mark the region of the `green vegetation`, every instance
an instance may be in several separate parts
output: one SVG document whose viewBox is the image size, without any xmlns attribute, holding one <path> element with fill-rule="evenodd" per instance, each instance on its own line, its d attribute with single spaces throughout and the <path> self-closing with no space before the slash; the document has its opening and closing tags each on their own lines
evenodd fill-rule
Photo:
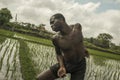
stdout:
<svg viewBox="0 0 120 80">
<path fill-rule="evenodd" d="M 48 47 L 48 46 L 52 46 L 52 42 L 49 40 L 37 37 L 29 36 L 27 35 L 14 32 L 12 32 L 5 30 L 0 29 L 0 40 L 2 43 L 5 39 L 6 38 L 11 38 L 16 39 L 20 42 L 19 55 L 20 62 L 21 66 L 21 70 L 22 74 L 24 80 L 35 80 L 35 77 L 37 73 L 42 71 L 46 69 L 50 66 L 51 66 L 51 64 L 55 63 L 55 56 L 53 59 L 54 54 L 54 48 L 50 47 Z M 120 60 L 120 55 L 112 54 L 105 52 L 100 51 L 92 49 L 89 49 L 88 47 L 88 51 L 89 51 L 91 55 L 95 55 L 101 57 L 113 59 Z M 93 57 L 95 59 L 94 62 L 95 63 L 98 65 L 99 63 L 102 67 L 105 64 L 106 66 L 105 61 L 106 60 L 102 61 L 104 60 L 100 58 L 101 60 L 98 59 Z M 32 42 L 29 46 L 26 42 L 26 41 L 28 42 Z M 52 58 L 53 60 L 50 62 L 48 64 L 48 61 Z M 92 46 L 90 45 L 94 46 L 92 44 L 88 44 L 86 43 L 87 45 Z M 32 44 L 35 43 L 40 43 L 38 44 L 36 45 Z M 92 74 L 92 70 L 90 72 L 89 74 Z M 44 45 L 48 45 L 45 47 L 45 46 L 42 46 Z M 91 65 L 93 62 L 90 63 L 90 64 Z M 44 44 L 42 45 L 40 45 L 39 45 L 40 44 Z M 90 69 L 92 68 L 90 67 L 89 67 Z M 99 70 L 99 68 L 96 69 Z M 31 57 L 36 57 L 34 58 Z M 97 59 L 98 61 L 95 60 Z M 32 61 L 37 61 L 35 62 Z M 36 66 L 35 64 L 36 62 Z M 33 59 L 35 60 L 32 60 Z M 110 68 L 111 70 L 111 67 Z"/>
<path fill-rule="evenodd" d="M 4 42 L 6 38 L 2 36 L 0 36 L 0 44 Z"/>
<path fill-rule="evenodd" d="M 13 39 L 9 39 L 7 38 L 4 43 L 0 44 L 0 72 L 2 72 L 2 76 L 0 73 L 1 78 L 0 76 L 0 80 L 23 80 L 22 77 L 20 64 L 19 57 L 19 42 L 18 41 Z"/>
<path fill-rule="evenodd" d="M 100 33 L 96 38 L 90 37 L 92 38 L 86 38 L 85 40 L 95 45 L 96 46 L 104 48 L 106 48 L 106 49 L 111 47 L 111 42 L 112 44 L 111 40 L 113 39 L 112 35 L 111 35 L 107 33 Z"/>
<path fill-rule="evenodd" d="M 47 46 L 33 43 L 27 42 L 27 44 L 30 50 L 30 52 L 32 55 L 32 59 L 34 66 L 35 69 L 37 74 L 38 74 L 47 69 L 52 65 L 56 63 L 56 60 L 54 48 L 52 47 Z"/>
<path fill-rule="evenodd" d="M 120 60 L 120 55 L 113 54 L 105 52 L 103 52 L 96 50 L 92 49 L 88 49 L 88 52 L 89 50 L 90 54 L 100 56 L 108 58 Z"/>
<path fill-rule="evenodd" d="M 10 22 L 10 19 L 12 19 L 12 15 L 9 9 L 5 8 L 1 8 L 0 11 L 0 28 L 8 30 L 17 32 L 27 34 L 33 36 L 40 37 L 48 39 L 51 39 L 51 37 L 53 34 L 52 33 L 47 31 L 44 26 L 46 25 L 44 24 L 39 24 L 37 27 L 35 24 L 22 22 L 17 22 L 17 15 L 16 13 L 15 22 Z"/>
<path fill-rule="evenodd" d="M 97 45 L 104 48 L 110 48 L 110 44 L 112 39 L 113 39 L 112 35 L 106 33 L 102 33 L 97 36 L 98 44 L 95 45 Z"/>
<path fill-rule="evenodd" d="M 21 56 L 19 56 L 21 67 L 21 69 L 23 77 L 24 80 L 35 80 L 35 78 L 36 74 L 33 66 L 34 66 L 32 61 L 31 58 L 31 54 L 29 53 L 29 49 L 27 45 L 23 40 L 19 40 L 20 44 L 19 55 Z"/>
<path fill-rule="evenodd" d="M 21 37 L 24 39 L 28 39 L 26 40 L 37 42 L 42 44 L 51 45 L 52 45 L 52 44 L 51 40 L 41 38 L 32 36 L 22 34 L 18 33 L 15 34 L 18 38 Z"/>
<path fill-rule="evenodd" d="M 88 50 L 93 54 L 93 52 L 95 55 L 90 55 L 90 58 L 86 58 L 87 65 L 85 80 L 119 80 L 120 76 L 119 77 L 120 71 L 119 72 L 120 67 L 120 60 L 109 59 L 109 57 L 107 58 L 104 56 L 103 58 L 100 54 L 104 54 L 102 52 L 98 51 L 95 52 L 96 51 L 92 51 Z M 28 44 L 29 49 L 30 47 L 30 51 L 32 55 L 32 59 L 34 63 L 35 71 L 36 69 L 37 73 L 40 73 L 47 69 L 52 65 L 56 63 L 55 51 L 53 49 L 55 48 L 50 47 L 37 44 L 29 43 Z M 70 80 L 69 77 L 69 75 L 67 79 L 65 77 L 64 80 Z M 97 54 L 95 54 L 95 53 L 99 53 Z M 106 52 L 105 54 L 107 54 Z"/>
<path fill-rule="evenodd" d="M 0 30 L 0 35 L 2 35 L 8 37 L 12 37 L 14 34 L 15 33 L 7 30 L 1 29 Z"/>
<path fill-rule="evenodd" d="M 1 9 L 0 10 L 0 25 L 4 25 L 10 21 L 11 18 L 12 20 L 12 16 L 10 10 L 6 9 L 8 8 L 3 8 Z"/>
<path fill-rule="evenodd" d="M 51 40 L 46 39 L 38 37 L 31 36 L 24 34 L 19 33 L 6 30 L 2 29 L 0 29 L 0 35 L 4 37 L 7 37 L 15 39 L 22 39 L 26 41 L 32 42 L 40 44 L 48 45 L 49 46 L 53 46 Z"/>
<path fill-rule="evenodd" d="M 88 42 L 88 44 L 89 42 L 91 46 L 87 45 L 88 48 L 94 49 L 102 51 L 107 52 L 118 54 L 120 54 L 120 45 L 116 45 L 116 44 L 112 42 L 113 36 L 107 33 L 100 33 L 96 38 L 90 37 L 92 38 L 84 38 L 84 41 Z"/>
<path fill-rule="evenodd" d="M 89 42 L 85 41 L 84 42 L 85 46 L 88 48 L 100 51 L 109 53 L 116 54 L 120 54 L 120 51 L 115 49 L 114 50 L 112 49 L 106 49 L 95 45 Z"/>
</svg>

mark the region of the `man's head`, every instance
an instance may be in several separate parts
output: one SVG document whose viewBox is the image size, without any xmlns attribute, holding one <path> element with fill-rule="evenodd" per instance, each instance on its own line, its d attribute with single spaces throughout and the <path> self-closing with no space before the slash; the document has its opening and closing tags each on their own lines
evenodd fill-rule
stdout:
<svg viewBox="0 0 120 80">
<path fill-rule="evenodd" d="M 61 31 L 63 27 L 64 26 L 62 26 L 64 22 L 65 24 L 65 19 L 63 15 L 59 13 L 58 13 L 54 15 L 50 18 L 50 23 L 52 30 L 58 32 L 56 31 Z"/>
</svg>

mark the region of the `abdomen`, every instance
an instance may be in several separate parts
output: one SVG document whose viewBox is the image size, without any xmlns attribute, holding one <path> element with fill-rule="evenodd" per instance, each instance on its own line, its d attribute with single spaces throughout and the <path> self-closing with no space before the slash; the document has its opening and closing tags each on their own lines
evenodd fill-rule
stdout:
<svg viewBox="0 0 120 80">
<path fill-rule="evenodd" d="M 72 63 L 76 63 L 80 61 L 81 59 L 81 57 L 79 53 L 72 51 L 68 53 L 64 53 L 64 58 L 65 62 Z"/>
</svg>

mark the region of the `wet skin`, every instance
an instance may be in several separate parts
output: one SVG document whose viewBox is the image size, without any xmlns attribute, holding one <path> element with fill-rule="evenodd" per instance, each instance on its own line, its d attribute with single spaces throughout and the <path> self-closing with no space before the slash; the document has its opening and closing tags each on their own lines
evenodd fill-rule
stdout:
<svg viewBox="0 0 120 80">
<path fill-rule="evenodd" d="M 62 21 L 59 19 L 55 19 L 55 18 L 54 16 L 51 20 L 51 27 L 54 31 L 58 32 L 55 36 L 54 34 L 53 41 L 54 46 L 55 44 L 56 54 L 60 55 L 58 54 L 61 54 L 62 55 L 65 61 L 70 62 L 75 62 L 79 61 L 82 57 L 85 57 L 85 49 L 83 43 L 83 38 L 81 29 L 81 25 L 78 23 L 74 25 L 70 26 L 67 26 L 68 25 L 64 24 L 64 21 Z M 66 29 L 66 33 L 61 30 L 66 26 L 68 27 Z M 63 25 L 58 25 L 61 24 Z"/>
<path fill-rule="evenodd" d="M 76 63 L 86 56 L 87 56 L 89 55 L 84 52 L 87 52 L 85 48 L 84 49 L 83 40 L 82 29 L 80 24 L 78 23 L 74 25 L 68 26 L 66 22 L 61 18 L 58 19 L 54 16 L 52 16 L 50 20 L 51 27 L 53 31 L 57 32 L 57 34 L 53 36 L 53 43 L 55 46 L 56 53 L 58 61 L 60 65 L 60 68 L 64 68 L 64 64 L 63 61 L 71 63 Z M 59 69 L 58 71 L 58 75 L 61 76 L 65 75 L 66 74 L 65 72 L 67 71 L 63 71 L 59 72 Z M 60 72 L 62 74 L 59 74 Z"/>
<path fill-rule="evenodd" d="M 78 62 L 86 56 L 88 57 L 89 55 L 83 44 L 83 40 L 82 29 L 81 25 L 78 23 L 74 25 L 70 25 L 70 27 L 66 22 L 64 18 L 65 17 L 60 17 L 59 15 L 59 17 L 55 15 L 53 15 L 50 19 L 50 23 L 52 30 L 56 32 L 57 33 L 53 36 L 52 41 L 55 47 L 56 55 L 58 62 L 60 66 L 57 72 L 58 77 L 62 77 L 66 75 L 66 69 L 64 63 L 65 62 L 72 63 L 76 63 Z M 39 74 L 41 75 L 38 75 L 37 80 L 53 80 L 57 78 L 53 73 L 51 70 L 48 70 L 42 73 Z M 76 75 L 75 74 L 73 79 L 70 80 L 74 80 L 75 78 L 75 76 L 76 76 L 77 79 L 77 73 Z M 79 80 L 79 77 L 78 79 L 75 80 Z"/>
</svg>

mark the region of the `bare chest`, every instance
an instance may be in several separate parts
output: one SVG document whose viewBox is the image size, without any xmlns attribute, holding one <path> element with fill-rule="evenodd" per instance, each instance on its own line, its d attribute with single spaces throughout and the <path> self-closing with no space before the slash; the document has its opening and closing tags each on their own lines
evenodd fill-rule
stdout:
<svg viewBox="0 0 120 80">
<path fill-rule="evenodd" d="M 61 49 L 72 49 L 72 47 L 74 47 L 79 44 L 80 44 L 80 41 L 82 37 L 80 36 L 81 34 L 79 32 L 79 34 L 75 32 L 71 32 L 69 35 L 65 36 L 60 36 L 58 40 L 58 43 Z"/>
</svg>

